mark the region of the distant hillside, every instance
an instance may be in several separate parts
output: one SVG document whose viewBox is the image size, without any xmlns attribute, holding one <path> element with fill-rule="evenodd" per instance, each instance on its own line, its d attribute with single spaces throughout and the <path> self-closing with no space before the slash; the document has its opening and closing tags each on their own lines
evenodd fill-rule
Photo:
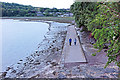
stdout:
<svg viewBox="0 0 120 80">
<path fill-rule="evenodd" d="M 48 8 L 34 7 L 30 5 L 23 5 L 14 3 L 10 3 L 0 2 L 0 5 L 2 5 L 2 16 L 5 17 L 23 17 L 38 16 L 55 16 L 55 17 L 59 15 L 65 14 L 66 13 L 70 13 L 69 9 L 63 9 L 51 8 L 53 9 Z"/>
</svg>

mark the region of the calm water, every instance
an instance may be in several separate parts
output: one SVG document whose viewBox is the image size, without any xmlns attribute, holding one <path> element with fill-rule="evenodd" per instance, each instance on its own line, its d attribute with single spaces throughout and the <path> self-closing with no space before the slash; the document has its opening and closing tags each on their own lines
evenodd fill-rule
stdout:
<svg viewBox="0 0 120 80">
<path fill-rule="evenodd" d="M 7 20 L 2 20 L 2 62 L 3 62 L 2 64 L 3 72 L 6 67 L 18 62 L 19 60 L 24 58 L 28 56 L 29 55 L 34 52 L 37 47 L 37 46 L 44 38 L 44 36 L 48 30 L 49 25 L 45 23 L 37 22 L 31 22 L 21 21 L 15 20 L 5 19 Z"/>
</svg>

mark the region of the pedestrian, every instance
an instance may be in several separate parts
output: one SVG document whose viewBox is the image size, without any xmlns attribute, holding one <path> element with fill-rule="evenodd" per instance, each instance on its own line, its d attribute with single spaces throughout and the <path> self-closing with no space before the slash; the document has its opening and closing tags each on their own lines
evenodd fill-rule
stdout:
<svg viewBox="0 0 120 80">
<path fill-rule="evenodd" d="M 77 41 L 75 37 L 74 42 L 74 44 L 75 46 Z"/>
<path fill-rule="evenodd" d="M 70 37 L 69 42 L 70 47 L 71 46 L 72 40 Z"/>
</svg>

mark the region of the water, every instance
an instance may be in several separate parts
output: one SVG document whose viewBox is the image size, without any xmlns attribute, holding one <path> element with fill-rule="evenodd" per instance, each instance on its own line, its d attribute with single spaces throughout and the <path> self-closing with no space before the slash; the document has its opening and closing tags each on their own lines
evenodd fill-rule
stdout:
<svg viewBox="0 0 120 80">
<path fill-rule="evenodd" d="M 36 50 L 37 46 L 44 38 L 44 36 L 48 30 L 49 25 L 45 23 L 39 22 L 21 21 L 17 20 L 5 19 L 3 20 L 2 21 L 2 65 L 3 71 L 4 71 L 6 67 L 18 62 L 19 60 L 24 58 L 31 54 L 32 53 Z"/>
</svg>

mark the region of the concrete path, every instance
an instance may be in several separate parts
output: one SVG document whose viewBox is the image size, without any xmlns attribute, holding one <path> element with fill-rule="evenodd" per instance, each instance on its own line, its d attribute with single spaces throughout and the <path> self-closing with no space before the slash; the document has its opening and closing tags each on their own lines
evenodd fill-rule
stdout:
<svg viewBox="0 0 120 80">
<path fill-rule="evenodd" d="M 64 59 L 65 63 L 69 63 L 78 62 L 86 62 L 86 58 L 85 57 L 82 49 L 80 43 L 76 34 L 76 32 L 74 26 L 73 25 L 68 27 L 67 34 L 64 46 L 63 51 L 63 53 L 61 53 L 65 56 Z M 73 39 L 72 40 L 72 44 L 70 47 L 69 42 L 69 38 Z M 74 40 L 76 37 L 77 41 L 76 45 L 74 45 Z"/>
</svg>

